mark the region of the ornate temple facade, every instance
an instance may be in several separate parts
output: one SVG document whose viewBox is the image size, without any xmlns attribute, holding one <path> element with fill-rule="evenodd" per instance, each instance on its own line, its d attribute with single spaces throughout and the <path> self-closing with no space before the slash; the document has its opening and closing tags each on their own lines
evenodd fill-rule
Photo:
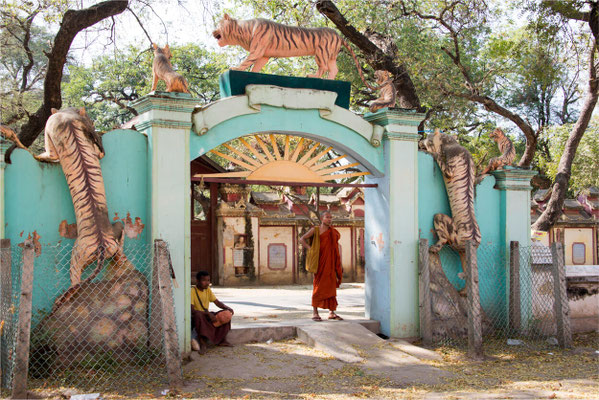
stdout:
<svg viewBox="0 0 599 400">
<path fill-rule="evenodd" d="M 581 194 L 575 199 L 565 199 L 563 207 L 563 213 L 555 224 L 545 236 L 538 238 L 539 242 L 547 246 L 554 242 L 560 242 L 564 245 L 566 265 L 599 265 L 599 188 L 591 187 L 586 195 Z M 545 189 L 541 189 L 533 194 L 531 205 L 531 220 L 532 224 L 540 216 L 549 200 L 552 191 Z"/>
<path fill-rule="evenodd" d="M 217 253 L 218 285 L 263 285 L 300 284 L 310 283 L 313 277 L 305 269 L 305 251 L 299 243 L 299 239 L 313 224 L 308 216 L 318 202 L 320 211 L 330 210 L 333 216 L 334 226 L 341 234 L 340 245 L 341 260 L 345 282 L 364 282 L 364 194 L 360 188 L 345 188 L 333 194 L 307 195 L 305 188 L 287 188 L 287 191 L 252 191 L 247 187 L 226 184 L 219 187 L 220 201 L 216 210 Z"/>
</svg>

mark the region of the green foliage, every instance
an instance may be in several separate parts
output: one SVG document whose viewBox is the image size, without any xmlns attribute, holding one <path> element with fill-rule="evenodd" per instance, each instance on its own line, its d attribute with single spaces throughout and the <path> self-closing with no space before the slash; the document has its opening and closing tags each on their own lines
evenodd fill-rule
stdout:
<svg viewBox="0 0 599 400">
<path fill-rule="evenodd" d="M 83 65 L 71 66 L 68 71 L 68 77 L 63 84 L 63 99 L 66 106 L 78 106 L 85 105 L 98 130 L 105 131 L 119 126 L 133 117 L 132 109 L 127 104 L 150 92 L 152 81 L 153 52 L 132 46 L 117 54 L 104 55 L 92 60 L 91 65 Z M 227 59 L 222 55 L 213 53 L 198 45 L 188 44 L 181 46 L 171 46 L 173 68 L 187 79 L 191 94 L 200 99 L 203 104 L 216 100 L 219 94 L 218 77 L 227 67 Z M 166 89 L 164 81 L 160 81 L 157 88 L 158 91 Z"/>
<path fill-rule="evenodd" d="M 46 57 L 43 52 L 51 38 L 51 34 L 45 28 L 32 25 L 30 30 L 31 38 L 28 43 L 29 53 L 25 49 L 22 41 L 25 37 L 26 31 L 21 25 L 19 20 L 2 15 L 0 27 L 0 46 L 2 50 L 2 57 L 0 57 L 0 90 L 3 100 L 0 104 L 2 116 L 1 123 L 9 123 L 16 127 L 22 123 L 22 118 L 28 114 L 34 112 L 41 105 L 43 92 L 42 87 L 45 70 Z M 25 68 L 30 68 L 28 74 Z"/>
<path fill-rule="evenodd" d="M 595 116 L 586 131 L 582 138 L 572 164 L 572 172 L 569 184 L 569 196 L 573 196 L 580 191 L 587 189 L 591 186 L 599 187 L 599 116 Z M 554 180 L 572 125 L 572 124 L 557 127 L 553 127 L 547 131 L 550 148 L 551 160 L 539 158 L 539 164 L 541 169 L 545 171 L 550 178 Z"/>
</svg>

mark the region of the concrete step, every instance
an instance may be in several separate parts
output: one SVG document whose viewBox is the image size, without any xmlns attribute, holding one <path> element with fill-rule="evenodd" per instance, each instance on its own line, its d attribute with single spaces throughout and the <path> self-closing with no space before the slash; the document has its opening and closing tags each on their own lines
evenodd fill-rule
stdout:
<svg viewBox="0 0 599 400">
<path fill-rule="evenodd" d="M 399 385 L 410 384 L 434 384 L 441 383 L 443 379 L 452 376 L 447 372 L 426 364 L 414 356 L 402 351 L 398 347 L 380 338 L 369 330 L 358 324 L 344 321 L 335 321 L 335 322 L 305 325 L 297 326 L 298 339 L 340 360 L 350 363 L 355 363 L 366 373 L 390 380 Z M 405 343 L 399 344 L 417 354 L 416 347 Z M 423 354 L 427 353 L 423 348 Z"/>
<path fill-rule="evenodd" d="M 318 324 L 321 325 L 332 324 L 336 324 L 343 321 L 328 321 L 316 322 L 309 319 L 296 319 L 272 323 L 254 323 L 239 325 L 233 324 L 231 330 L 227 336 L 227 341 L 233 344 L 241 344 L 255 342 L 265 342 L 271 339 L 274 341 L 286 339 L 298 336 L 297 328 L 302 326 Z M 360 325 L 366 329 L 376 334 L 380 332 L 380 324 L 378 321 L 363 319 L 350 320 L 352 323 Z"/>
</svg>

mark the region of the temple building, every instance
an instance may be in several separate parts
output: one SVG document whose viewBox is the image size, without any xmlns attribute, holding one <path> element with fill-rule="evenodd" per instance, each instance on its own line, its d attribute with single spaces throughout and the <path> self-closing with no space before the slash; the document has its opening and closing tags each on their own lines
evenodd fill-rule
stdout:
<svg viewBox="0 0 599 400">
<path fill-rule="evenodd" d="M 547 235 L 537 238 L 540 243 L 548 246 L 554 242 L 562 242 L 565 248 L 565 265 L 599 265 L 599 188 L 592 187 L 588 189 L 588 194 L 581 194 L 575 199 L 565 199 L 563 207 L 563 213 L 553 227 L 548 231 Z M 547 189 L 541 189 L 534 193 L 531 203 L 531 223 L 534 223 L 544 210 L 552 192 Z"/>
<path fill-rule="evenodd" d="M 322 194 L 306 194 L 306 187 L 292 187 L 276 191 L 252 191 L 249 186 L 224 184 L 219 187 L 220 200 L 216 209 L 216 236 L 218 252 L 213 273 L 218 279 L 212 282 L 222 285 L 267 285 L 304 284 L 312 282 L 312 275 L 305 270 L 305 251 L 299 243 L 299 238 L 317 221 L 313 212 L 318 204 L 319 211 L 330 210 L 333 217 L 333 226 L 341 233 L 340 246 L 341 261 L 344 272 L 344 282 L 364 282 L 364 194 L 360 188 L 344 188 L 336 193 Z M 193 270 L 203 269 L 201 264 L 192 265 Z"/>
</svg>

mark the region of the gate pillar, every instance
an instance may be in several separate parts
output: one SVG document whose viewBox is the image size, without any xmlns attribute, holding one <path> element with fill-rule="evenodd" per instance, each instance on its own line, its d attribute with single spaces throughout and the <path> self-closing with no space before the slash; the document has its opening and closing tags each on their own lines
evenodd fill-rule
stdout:
<svg viewBox="0 0 599 400">
<path fill-rule="evenodd" d="M 414 337 L 419 335 L 418 268 L 418 241 L 419 237 L 418 216 L 418 139 L 418 126 L 424 118 L 424 114 L 406 110 L 392 110 L 384 109 L 372 114 L 368 114 L 364 117 L 367 121 L 385 127 L 383 139 L 385 167 L 385 175 L 381 178 L 367 177 L 368 183 L 377 183 L 379 187 L 366 189 L 365 223 L 366 237 L 366 269 L 365 273 L 366 289 L 366 317 L 380 321 L 382 333 L 394 337 Z"/>
<path fill-rule="evenodd" d="M 191 286 L 190 275 L 190 163 L 189 138 L 192 124 L 191 115 L 199 100 L 182 93 L 153 92 L 131 104 L 139 113 L 134 128 L 148 136 L 149 183 L 150 193 L 149 204 L 150 216 L 148 220 L 152 243 L 157 239 L 162 239 L 168 244 L 176 277 L 180 286 L 173 291 L 180 351 L 190 351 L 186 348 L 190 342 L 190 299 L 185 289 Z"/>
<path fill-rule="evenodd" d="M 500 191 L 500 225 L 499 229 L 501 237 L 500 244 L 504 254 L 505 266 L 505 271 L 510 271 L 510 241 L 518 241 L 522 252 L 521 260 L 529 260 L 531 240 L 531 214 L 530 209 L 532 185 L 530 180 L 538 173 L 535 171 L 506 166 L 500 170 L 493 171 L 492 174 L 496 180 L 495 188 Z M 517 296 L 508 298 L 515 300 L 519 298 L 521 304 L 512 304 L 508 306 L 519 311 L 516 315 L 521 315 L 520 325 L 516 325 L 525 330 L 529 328 L 529 324 L 534 318 L 530 291 L 521 291 L 517 289 Z M 524 262 L 520 266 L 518 276 L 520 288 L 532 288 L 533 273 L 531 264 Z M 506 282 L 511 282 L 512 277 L 507 277 Z"/>
</svg>

